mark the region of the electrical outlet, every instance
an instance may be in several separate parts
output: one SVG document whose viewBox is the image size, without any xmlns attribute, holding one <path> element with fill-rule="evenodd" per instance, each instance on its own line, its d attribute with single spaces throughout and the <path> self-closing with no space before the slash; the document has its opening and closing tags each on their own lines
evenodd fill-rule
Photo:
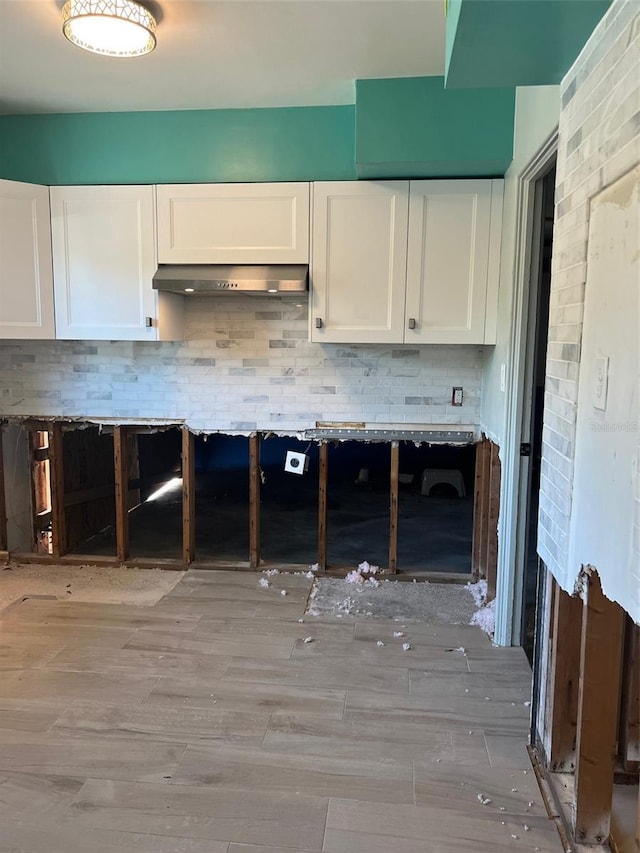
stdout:
<svg viewBox="0 0 640 853">
<path fill-rule="evenodd" d="M 463 405 L 463 387 L 457 386 L 452 387 L 452 394 L 451 405 L 455 407 L 459 407 Z"/>
</svg>

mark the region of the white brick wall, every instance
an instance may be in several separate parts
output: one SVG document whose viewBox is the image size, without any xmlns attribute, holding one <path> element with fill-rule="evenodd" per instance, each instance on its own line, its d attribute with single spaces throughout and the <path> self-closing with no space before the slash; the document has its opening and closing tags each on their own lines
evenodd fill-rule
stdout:
<svg viewBox="0 0 640 853">
<path fill-rule="evenodd" d="M 186 341 L 177 343 L 85 342 L 0 342 L 0 415 L 5 416 L 62 416 L 144 422 L 151 419 L 184 420 L 195 430 L 229 432 L 260 429 L 292 433 L 315 426 L 316 420 L 404 424 L 479 424 L 483 358 L 481 346 L 372 346 L 317 345 L 307 342 L 307 307 L 283 300 L 237 296 L 188 300 L 186 314 Z M 456 384 L 464 387 L 464 406 L 451 408 L 451 388 Z"/>
<path fill-rule="evenodd" d="M 590 200 L 640 161 L 640 4 L 635 0 L 615 0 L 562 84 L 556 198 L 556 222 L 553 248 L 551 305 L 547 370 L 539 526 L 539 553 L 558 580 L 568 589 L 574 573 L 568 562 L 570 521 L 573 489 L 579 370 L 583 327 Z"/>
</svg>

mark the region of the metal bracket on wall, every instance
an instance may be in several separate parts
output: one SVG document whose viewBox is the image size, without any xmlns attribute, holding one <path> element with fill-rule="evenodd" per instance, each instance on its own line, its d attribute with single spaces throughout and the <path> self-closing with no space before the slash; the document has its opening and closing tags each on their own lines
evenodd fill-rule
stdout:
<svg viewBox="0 0 640 853">
<path fill-rule="evenodd" d="M 384 441 L 402 440 L 419 442 L 440 443 L 451 443 L 468 444 L 476 441 L 476 436 L 473 430 L 401 430 L 378 429 L 323 428 L 305 430 L 304 437 L 310 440 L 319 439 L 329 440 L 334 439 L 345 440 Z"/>
</svg>

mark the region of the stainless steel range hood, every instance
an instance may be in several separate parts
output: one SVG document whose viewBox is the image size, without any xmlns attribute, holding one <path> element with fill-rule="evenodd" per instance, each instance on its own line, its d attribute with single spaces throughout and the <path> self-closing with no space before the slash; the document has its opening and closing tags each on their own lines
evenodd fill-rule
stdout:
<svg viewBox="0 0 640 853">
<path fill-rule="evenodd" d="M 153 289 L 187 295 L 204 295 L 238 293 L 247 295 L 299 295 L 308 291 L 308 265 L 247 265 L 243 266 L 225 265 L 160 265 L 153 278 Z"/>
</svg>

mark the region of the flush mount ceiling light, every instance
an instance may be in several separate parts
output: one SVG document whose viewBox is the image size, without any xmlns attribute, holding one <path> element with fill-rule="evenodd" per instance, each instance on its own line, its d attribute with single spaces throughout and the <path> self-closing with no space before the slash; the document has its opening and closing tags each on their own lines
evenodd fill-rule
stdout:
<svg viewBox="0 0 640 853">
<path fill-rule="evenodd" d="M 88 51 L 104 55 L 118 57 L 135 57 L 151 52 L 156 46 L 156 21 L 148 10 L 133 0 L 67 0 L 63 8 L 63 34 L 72 43 Z"/>
</svg>

